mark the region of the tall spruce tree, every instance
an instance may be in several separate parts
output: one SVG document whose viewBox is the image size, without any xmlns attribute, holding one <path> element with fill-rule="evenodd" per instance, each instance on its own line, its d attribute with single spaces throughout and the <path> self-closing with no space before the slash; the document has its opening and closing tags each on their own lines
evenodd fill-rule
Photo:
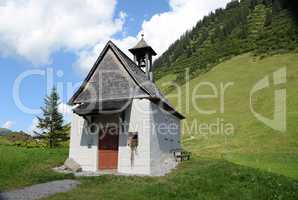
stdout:
<svg viewBox="0 0 298 200">
<path fill-rule="evenodd" d="M 41 108 L 43 112 L 43 116 L 41 117 L 37 117 L 37 118 L 39 122 L 37 126 L 41 131 L 39 135 L 47 139 L 49 147 L 52 148 L 56 146 L 57 146 L 58 142 L 61 141 L 65 140 L 67 138 L 67 134 L 63 126 L 63 115 L 58 111 L 58 107 L 60 103 L 60 99 L 58 94 L 56 88 L 54 87 L 51 92 L 51 94 L 44 99 L 45 106 Z"/>
</svg>

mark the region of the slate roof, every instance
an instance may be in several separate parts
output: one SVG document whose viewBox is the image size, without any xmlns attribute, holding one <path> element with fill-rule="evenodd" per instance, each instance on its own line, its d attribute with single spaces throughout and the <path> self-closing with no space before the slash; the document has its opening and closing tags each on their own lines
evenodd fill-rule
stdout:
<svg viewBox="0 0 298 200">
<path fill-rule="evenodd" d="M 143 37 L 137 44 L 136 46 L 131 49 L 136 49 L 140 48 L 149 47 L 149 46 L 145 40 L 144 39 Z"/>
<path fill-rule="evenodd" d="M 103 100 L 98 102 L 81 104 L 77 107 L 74 108 L 74 112 L 80 115 L 87 115 L 101 113 L 109 113 L 109 111 L 114 111 L 121 112 L 125 110 L 130 104 L 132 101 L 132 99 L 117 99 L 113 100 Z"/>
<path fill-rule="evenodd" d="M 80 95 L 83 93 L 84 89 L 97 68 L 98 64 L 100 63 L 108 49 L 110 48 L 115 54 L 129 74 L 134 81 L 138 86 L 143 93 L 139 91 L 137 95 L 141 95 L 143 99 L 144 98 L 151 99 L 154 103 L 158 104 L 166 110 L 179 118 L 184 119 L 185 117 L 174 109 L 168 101 L 153 82 L 148 79 L 144 71 L 139 68 L 129 57 L 125 54 L 111 41 L 109 41 L 102 52 L 89 73 L 81 86 L 75 93 L 69 102 L 70 105 L 74 105 L 84 103 L 90 107 L 90 104 L 98 104 L 98 102 L 103 102 L 110 101 L 110 103 L 105 103 L 109 107 L 113 108 L 113 100 L 115 103 L 115 105 L 119 105 L 119 101 L 128 100 L 132 98 L 136 98 L 136 96 L 132 97 L 122 97 L 118 99 L 98 99 L 98 96 L 92 95 L 85 98 L 87 100 L 82 100 L 78 101 L 79 95 L 84 96 L 87 95 Z M 83 107 L 81 106 L 76 109 L 82 111 Z"/>
<path fill-rule="evenodd" d="M 130 51 L 130 52 L 134 54 L 138 51 L 142 49 L 143 49 L 146 50 L 144 49 L 150 50 L 148 51 L 152 53 L 151 54 L 155 56 L 156 55 L 158 54 L 153 50 L 151 46 L 150 47 L 144 39 L 143 37 L 137 44 L 136 46 L 128 50 Z"/>
</svg>

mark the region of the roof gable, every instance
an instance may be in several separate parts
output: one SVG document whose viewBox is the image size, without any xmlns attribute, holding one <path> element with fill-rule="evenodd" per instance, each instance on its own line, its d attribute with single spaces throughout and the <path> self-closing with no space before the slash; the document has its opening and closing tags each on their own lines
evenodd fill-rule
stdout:
<svg viewBox="0 0 298 200">
<path fill-rule="evenodd" d="M 137 97 L 144 97 L 148 96 L 148 92 L 144 91 L 143 87 L 139 87 L 137 82 L 123 64 L 121 60 L 117 55 L 113 47 L 111 42 L 109 42 L 104 49 L 97 60 L 89 73 L 81 86 L 73 96 L 69 102 L 71 105 L 80 103 L 93 102 L 112 99 L 125 99 Z"/>
<path fill-rule="evenodd" d="M 176 111 L 162 94 L 153 82 L 149 80 L 143 71 L 125 54 L 115 45 L 110 40 L 106 45 L 82 84 L 69 101 L 69 105 L 73 105 L 83 103 L 94 103 L 109 100 L 116 100 L 138 98 L 149 98 L 156 103 L 159 103 L 166 110 L 177 116 L 177 117 L 182 119 L 185 117 Z"/>
</svg>

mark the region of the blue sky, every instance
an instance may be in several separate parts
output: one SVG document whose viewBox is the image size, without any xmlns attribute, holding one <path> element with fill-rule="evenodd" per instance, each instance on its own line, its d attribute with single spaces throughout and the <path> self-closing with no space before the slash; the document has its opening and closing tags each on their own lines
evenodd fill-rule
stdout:
<svg viewBox="0 0 298 200">
<path fill-rule="evenodd" d="M 52 86 L 46 82 L 52 79 L 48 77 L 53 71 L 53 85 L 57 85 L 62 101 L 61 110 L 65 115 L 66 120 L 70 120 L 70 109 L 65 104 L 73 91 L 67 89 L 67 85 L 75 84 L 78 86 L 90 68 L 106 42 L 111 38 L 119 47 L 125 51 L 139 40 L 141 32 L 145 34 L 145 38 L 153 47 L 160 54 L 184 32 L 194 26 L 196 22 L 211 11 L 226 4 L 228 0 L 215 0 L 211 2 L 200 0 L 148 0 L 144 1 L 134 0 L 62 0 L 58 3 L 48 0 L 41 1 L 33 0 L 6 0 L 0 3 L 0 67 L 1 71 L 0 88 L 0 126 L 16 130 L 32 131 L 36 123 L 34 119 L 37 113 L 27 112 L 19 105 L 14 96 L 19 97 L 22 105 L 32 109 L 37 109 L 43 105 L 43 99 L 47 92 L 47 87 Z M 24 73 L 33 73 L 40 73 L 28 76 L 21 81 L 20 88 L 14 91 L 17 82 Z"/>
</svg>

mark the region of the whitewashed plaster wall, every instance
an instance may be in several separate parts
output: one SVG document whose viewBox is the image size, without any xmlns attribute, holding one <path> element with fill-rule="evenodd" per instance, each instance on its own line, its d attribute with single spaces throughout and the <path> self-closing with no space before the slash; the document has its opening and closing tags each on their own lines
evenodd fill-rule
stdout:
<svg viewBox="0 0 298 200">
<path fill-rule="evenodd" d="M 98 149 L 98 135 L 93 135 L 87 134 L 86 128 L 87 124 L 87 121 L 82 117 L 74 113 L 72 115 L 71 132 L 70 141 L 70 145 L 69 158 L 71 158 L 79 164 L 81 165 L 83 171 L 97 171 L 97 167 L 98 159 L 97 161 Z"/>
<path fill-rule="evenodd" d="M 126 111 L 126 121 L 129 125 L 128 130 L 124 130 L 126 134 L 120 134 L 119 153 L 118 172 L 130 174 L 138 174 L 156 176 L 160 176 L 170 172 L 178 164 L 175 162 L 172 150 L 180 148 L 180 119 L 165 111 L 162 111 L 161 108 L 147 99 L 134 99 L 131 108 Z M 133 165 L 131 161 L 131 149 L 127 144 L 127 132 L 138 132 L 138 136 L 139 144 L 136 152 L 134 156 Z"/>
<path fill-rule="evenodd" d="M 123 128 L 120 128 L 118 156 L 118 172 L 126 174 L 147 175 L 158 176 L 166 174 L 176 167 L 176 163 L 173 159 L 172 149 L 180 149 L 180 120 L 171 114 L 161 110 L 161 108 L 147 99 L 134 99 L 130 107 L 125 112 L 125 123 L 129 124 Z M 81 117 L 73 113 L 71 133 L 70 152 L 68 157 L 72 158 L 81 165 L 84 171 L 98 171 L 98 159 L 100 159 L 100 155 L 98 155 L 98 135 L 88 135 L 84 130 L 84 126 L 87 126 L 87 122 Z M 127 143 L 128 137 L 128 132 L 138 132 L 138 141 L 139 143 L 132 160 L 132 153 L 130 148 Z M 118 123 L 120 115 L 99 115 L 95 118 L 94 122 L 105 124 L 106 123 Z"/>
<path fill-rule="evenodd" d="M 127 123 L 129 124 L 128 128 L 125 132 L 120 134 L 119 143 L 119 153 L 118 168 L 118 172 L 122 173 L 129 174 L 150 175 L 150 136 L 151 130 L 150 126 L 151 122 L 150 114 L 151 104 L 148 99 L 134 99 L 130 108 L 126 110 L 125 118 Z M 130 148 L 127 143 L 128 137 L 128 132 L 138 132 L 138 141 L 139 143 L 137 148 L 133 155 Z M 131 156 L 135 157 L 131 160 Z"/>
<path fill-rule="evenodd" d="M 174 168 L 175 168 L 177 164 L 174 158 L 173 154 L 173 150 L 181 148 L 180 141 L 181 134 L 180 133 L 180 120 L 176 117 L 168 112 L 163 110 L 160 107 L 153 103 L 151 103 L 151 107 L 152 113 L 151 115 L 154 126 L 152 130 L 150 141 L 150 160 L 151 174 L 157 176 L 164 175 L 168 173 Z"/>
</svg>

